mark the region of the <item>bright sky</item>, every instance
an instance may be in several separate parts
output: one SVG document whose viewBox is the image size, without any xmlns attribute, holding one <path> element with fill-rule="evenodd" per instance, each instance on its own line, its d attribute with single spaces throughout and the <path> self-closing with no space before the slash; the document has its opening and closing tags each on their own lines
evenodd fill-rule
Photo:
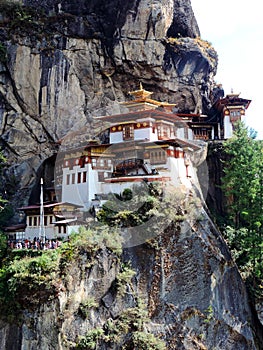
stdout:
<svg viewBox="0 0 263 350">
<path fill-rule="evenodd" d="M 201 34 L 201 38 L 210 42 L 218 53 L 219 59 L 217 74 L 215 78 L 216 82 L 222 83 L 225 93 L 230 93 L 232 88 L 234 93 L 241 93 L 240 97 L 253 100 L 246 112 L 246 124 L 258 132 L 258 138 L 263 139 L 263 107 L 262 90 L 261 85 L 263 81 L 262 42 L 263 35 L 262 12 L 263 4 L 261 0 L 221 0 L 216 2 L 209 0 L 191 0 L 193 10 L 198 23 Z"/>
</svg>

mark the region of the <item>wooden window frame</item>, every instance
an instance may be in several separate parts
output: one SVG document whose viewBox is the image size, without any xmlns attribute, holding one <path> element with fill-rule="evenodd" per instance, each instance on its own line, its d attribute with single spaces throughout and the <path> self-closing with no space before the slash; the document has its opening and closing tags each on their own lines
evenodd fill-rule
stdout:
<svg viewBox="0 0 263 350">
<path fill-rule="evenodd" d="M 134 128 L 133 124 L 128 124 L 130 125 L 124 125 L 123 128 L 122 132 L 123 134 L 123 140 L 134 140 Z"/>
</svg>

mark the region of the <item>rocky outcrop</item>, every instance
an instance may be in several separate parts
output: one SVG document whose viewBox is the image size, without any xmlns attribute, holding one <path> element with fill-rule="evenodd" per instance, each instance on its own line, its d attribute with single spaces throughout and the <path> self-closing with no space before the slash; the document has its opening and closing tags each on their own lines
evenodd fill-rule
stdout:
<svg viewBox="0 0 263 350">
<path fill-rule="evenodd" d="M 232 260 L 225 243 L 214 227 L 207 215 L 203 212 L 200 218 L 191 222 L 172 224 L 160 235 L 139 246 L 125 249 L 121 260 L 111 250 L 104 247 L 92 254 L 80 245 L 78 255 L 68 263 L 63 257 L 64 268 L 53 279 L 54 292 L 43 294 L 40 289 L 35 292 L 23 290 L 18 299 L 23 306 L 23 313 L 19 321 L 11 324 L 1 321 L 0 329 L 1 349 L 74 349 L 81 339 L 86 339 L 86 344 L 93 341 L 94 349 L 122 349 L 125 344 L 130 348 L 134 334 L 138 334 L 138 329 L 143 330 L 145 337 L 150 334 L 164 341 L 167 349 L 188 350 L 211 349 L 238 350 L 259 349 L 254 332 L 254 324 L 248 301 L 246 290 L 235 265 Z M 135 275 L 126 273 L 131 268 L 135 271 Z M 71 256 L 67 252 L 67 259 Z"/>
<path fill-rule="evenodd" d="M 93 116 L 120 112 L 119 102 L 127 100 L 129 91 L 138 88 L 139 82 L 143 82 L 144 87 L 153 92 L 156 99 L 177 103 L 180 112 L 195 111 L 210 104 L 207 98 L 212 87 L 217 64 L 217 55 L 211 46 L 199 38 L 199 30 L 194 17 L 189 0 L 142 1 L 82 1 L 76 4 L 71 1 L 24 1 L 30 8 L 22 8 L 15 2 L 16 11 L 3 3 L 0 7 L 1 14 L 0 25 L 1 50 L 0 89 L 1 108 L 0 113 L 1 133 L 1 142 L 8 160 L 5 178 L 17 178 L 15 203 L 21 206 L 21 198 L 27 201 L 43 161 L 57 152 L 57 142 L 70 132 L 84 129 L 88 139 L 94 137 Z M 13 199 L 9 192 L 8 183 L 4 183 L 8 199 Z M 201 86 L 206 85 L 205 95 Z"/>
<path fill-rule="evenodd" d="M 204 214 L 204 218 L 193 227 L 188 226 L 188 230 L 180 228 L 177 232 L 169 231 L 159 239 L 157 248 L 153 257 L 145 247 L 138 247 L 126 253 L 139 273 L 137 288 L 143 295 L 148 296 L 149 309 L 153 323 L 150 328 L 165 334 L 169 349 L 251 349 L 256 348 L 253 338 L 253 330 L 247 328 L 247 318 L 250 313 L 246 292 L 241 279 L 227 249 L 225 244 L 208 217 Z M 144 260 L 140 267 L 138 257 Z M 146 272 L 143 266 L 148 267 Z"/>
</svg>

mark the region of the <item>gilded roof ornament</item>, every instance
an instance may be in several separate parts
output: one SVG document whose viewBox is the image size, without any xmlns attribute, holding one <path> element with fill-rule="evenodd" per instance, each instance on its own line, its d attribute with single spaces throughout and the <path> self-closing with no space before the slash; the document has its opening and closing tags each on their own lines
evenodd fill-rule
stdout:
<svg viewBox="0 0 263 350">
<path fill-rule="evenodd" d="M 153 94 L 153 92 L 148 91 L 144 89 L 142 83 L 140 82 L 139 88 L 138 90 L 130 91 L 129 94 L 133 96 L 134 96 L 135 99 L 141 98 L 144 99 Z"/>
</svg>

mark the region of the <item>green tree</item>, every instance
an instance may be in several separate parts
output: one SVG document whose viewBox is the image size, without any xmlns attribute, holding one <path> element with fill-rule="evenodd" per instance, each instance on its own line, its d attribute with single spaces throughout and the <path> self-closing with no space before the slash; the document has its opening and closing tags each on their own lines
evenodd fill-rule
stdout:
<svg viewBox="0 0 263 350">
<path fill-rule="evenodd" d="M 234 254 L 237 263 L 244 275 L 254 280 L 258 278 L 263 280 L 262 257 L 263 201 L 262 197 L 263 193 L 262 187 L 263 183 L 263 145 L 262 141 L 256 140 L 254 131 L 248 130 L 243 123 L 238 123 L 233 137 L 226 142 L 224 148 L 227 158 L 224 164 L 224 171 L 223 186 L 227 199 L 228 225 L 225 230 L 226 237 Z"/>
</svg>

